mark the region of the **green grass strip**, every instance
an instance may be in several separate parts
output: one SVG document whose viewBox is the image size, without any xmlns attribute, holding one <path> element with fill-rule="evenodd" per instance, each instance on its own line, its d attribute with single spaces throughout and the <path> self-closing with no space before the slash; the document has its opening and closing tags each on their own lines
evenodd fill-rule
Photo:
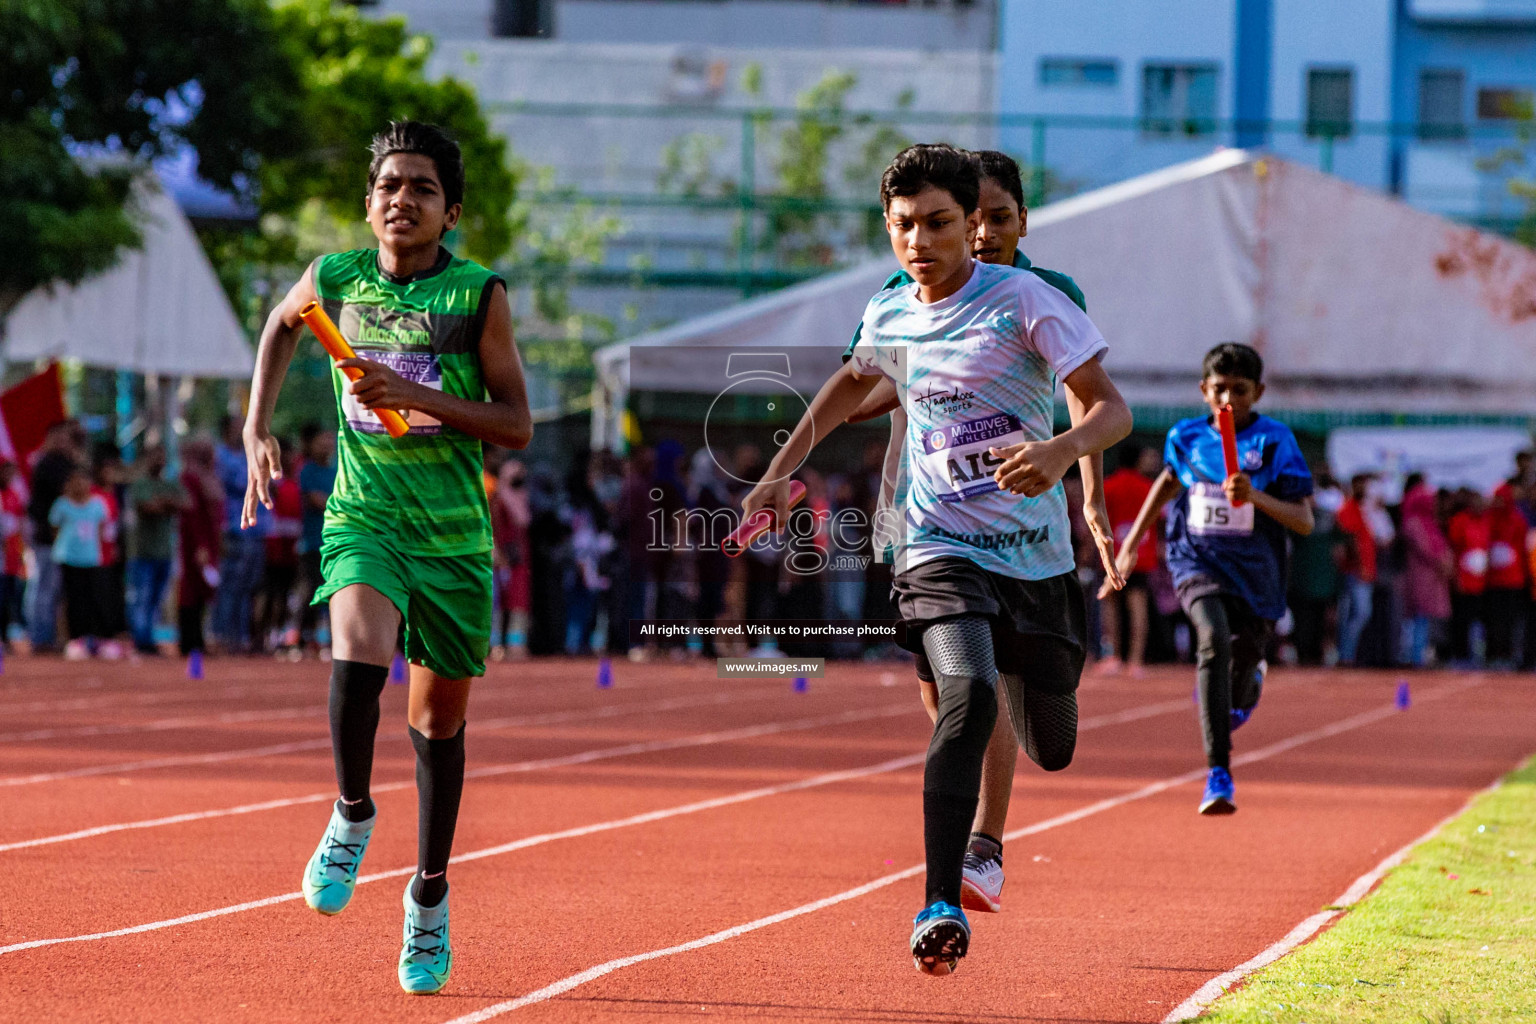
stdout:
<svg viewBox="0 0 1536 1024">
<path fill-rule="evenodd" d="M 1223 1024 L 1324 1024 L 1328 1022 L 1408 1022 L 1412 1024 L 1491 1024 L 1495 1022 L 1536 1022 L 1536 763 L 1529 762 L 1506 777 L 1500 787 L 1477 798 L 1471 806 L 1388 875 L 1377 890 L 1342 916 L 1324 935 L 1248 978 L 1241 988 L 1221 998 L 1201 1021 Z"/>
</svg>

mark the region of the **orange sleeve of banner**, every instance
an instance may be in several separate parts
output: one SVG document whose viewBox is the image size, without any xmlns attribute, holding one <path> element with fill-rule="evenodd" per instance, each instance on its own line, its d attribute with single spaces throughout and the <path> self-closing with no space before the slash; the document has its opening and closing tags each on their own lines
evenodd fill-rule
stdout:
<svg viewBox="0 0 1536 1024">
<path fill-rule="evenodd" d="M 310 302 L 299 311 L 299 316 L 315 335 L 329 355 L 336 360 L 355 358 L 354 351 L 318 302 Z M 399 438 L 408 432 L 409 424 L 396 410 L 380 409 L 374 411 L 392 438 Z M 362 376 L 362 371 L 352 368 L 348 368 L 343 371 L 350 380 L 356 380 Z"/>
</svg>

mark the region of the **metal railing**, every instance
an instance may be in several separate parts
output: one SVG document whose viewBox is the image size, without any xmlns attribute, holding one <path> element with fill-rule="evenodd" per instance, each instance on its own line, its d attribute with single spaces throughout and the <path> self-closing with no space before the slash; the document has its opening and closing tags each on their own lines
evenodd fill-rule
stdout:
<svg viewBox="0 0 1536 1024">
<path fill-rule="evenodd" d="M 530 198 L 549 207 L 585 206 L 620 215 L 632 229 L 614 239 L 609 265 L 572 271 L 573 279 L 592 284 L 717 285 L 752 293 L 824 272 L 861 248 L 857 225 L 880 215 L 870 172 L 893 153 L 859 153 L 871 140 L 947 140 L 961 145 L 1004 149 L 1021 160 L 1027 204 L 1035 206 L 1254 138 L 1274 153 L 1435 208 L 1446 192 L 1413 180 L 1412 158 L 1420 149 L 1453 156 L 1472 185 L 1437 210 L 1494 230 L 1511 231 L 1531 217 L 1531 209 L 1507 189 L 1508 178 L 1536 174 L 1536 160 L 1492 173 L 1483 166 L 1498 153 L 1532 152 L 1531 123 L 1478 121 L 1457 125 L 1357 121 L 1340 124 L 1301 121 L 947 112 L 906 110 L 860 111 L 672 104 L 666 105 L 490 102 L 484 105 L 517 154 L 535 164 L 551 164 L 558 186 L 535 190 Z M 783 163 L 794 158 L 786 130 L 818 128 L 835 137 L 811 157 L 825 162 L 823 185 L 811 194 L 784 187 Z M 786 253 L 785 227 L 832 238 L 819 261 Z M 678 169 L 679 149 L 691 145 L 695 166 Z M 857 184 L 846 173 L 861 158 L 868 165 Z M 655 241 L 671 234 L 671 263 Z M 667 221 L 682 215 L 687 225 Z"/>
</svg>

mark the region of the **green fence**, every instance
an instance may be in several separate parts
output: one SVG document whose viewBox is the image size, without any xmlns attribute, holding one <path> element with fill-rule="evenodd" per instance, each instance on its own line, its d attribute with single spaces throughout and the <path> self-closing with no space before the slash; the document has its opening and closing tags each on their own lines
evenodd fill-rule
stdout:
<svg viewBox="0 0 1536 1024">
<path fill-rule="evenodd" d="M 1402 195 L 1408 201 L 1507 234 L 1533 226 L 1530 201 L 1516 194 L 1510 183 L 1536 175 L 1530 121 L 1479 121 L 1460 126 L 1370 122 L 1324 123 L 1079 116 L 808 109 L 502 102 L 486 106 L 521 158 L 552 168 L 548 180 L 534 187 L 529 197 L 543 209 L 578 208 L 614 214 L 625 224 L 605 265 L 571 271 L 571 280 L 594 285 L 644 284 L 665 287 L 733 287 L 749 294 L 818 275 L 879 242 L 878 173 L 897 148 L 913 140 L 1006 149 L 1022 163 L 1027 203 L 1035 206 L 1249 140 L 1280 156 Z M 647 253 L 644 242 L 682 224 L 696 226 L 698 246 Z M 1421 178 L 1419 159 L 1427 155 L 1461 175 L 1449 190 Z"/>
</svg>

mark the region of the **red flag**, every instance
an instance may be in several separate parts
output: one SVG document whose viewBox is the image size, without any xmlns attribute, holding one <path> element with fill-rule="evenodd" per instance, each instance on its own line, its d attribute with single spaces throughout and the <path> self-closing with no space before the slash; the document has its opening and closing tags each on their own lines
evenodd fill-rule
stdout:
<svg viewBox="0 0 1536 1024">
<path fill-rule="evenodd" d="M 54 363 L 44 370 L 27 378 L 0 394 L 0 454 L 18 464 L 23 478 L 29 480 L 34 457 L 42 445 L 50 427 L 66 418 L 61 377 L 58 364 Z"/>
</svg>

